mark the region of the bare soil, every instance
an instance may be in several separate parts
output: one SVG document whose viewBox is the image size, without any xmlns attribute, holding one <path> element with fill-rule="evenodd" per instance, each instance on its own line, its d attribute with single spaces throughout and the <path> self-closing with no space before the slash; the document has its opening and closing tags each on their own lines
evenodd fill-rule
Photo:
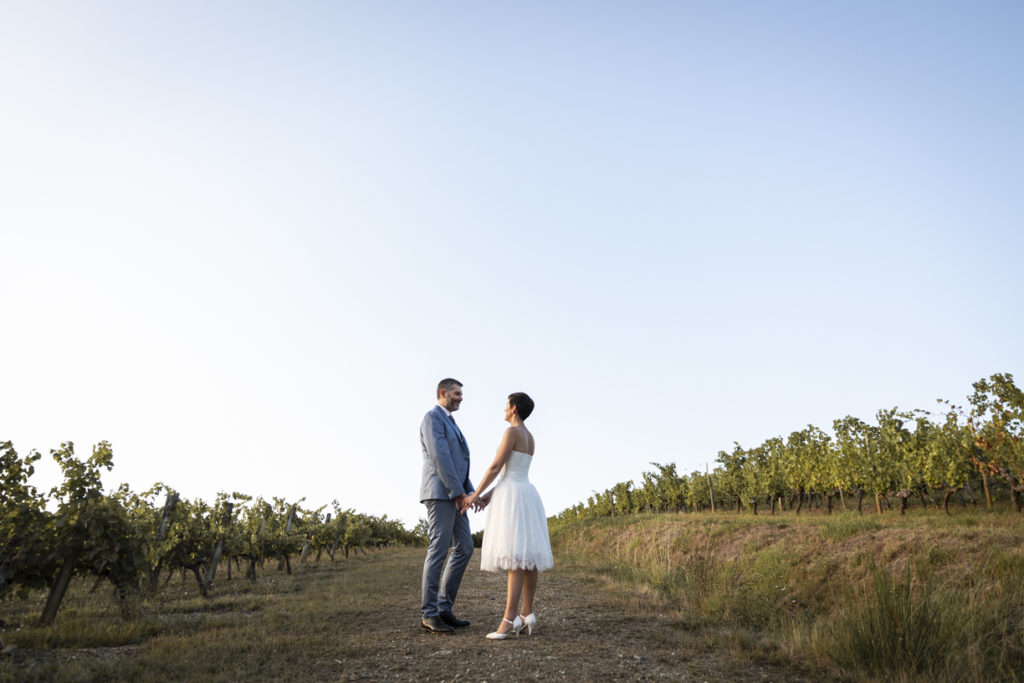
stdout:
<svg viewBox="0 0 1024 683">
<path fill-rule="evenodd" d="M 612 589 L 609 583 L 582 571 L 557 569 L 541 574 L 535 608 L 539 623 L 531 636 L 526 631 L 502 641 L 490 641 L 484 636 L 499 626 L 505 602 L 505 575 L 481 572 L 473 561 L 463 580 L 455 611 L 460 618 L 471 620 L 471 625 L 452 634 L 433 634 L 419 627 L 418 584 L 409 585 L 383 598 L 387 607 L 366 630 L 345 631 L 351 645 L 373 641 L 373 647 L 353 648 L 347 658 L 337 661 L 346 680 L 444 680 L 448 681 L 617 680 L 771 681 L 823 680 L 822 671 L 814 675 L 790 665 L 739 658 L 733 648 L 715 648 L 713 642 L 722 638 L 687 631 L 667 617 L 649 612 L 643 598 Z M 401 551 L 408 555 L 410 576 L 417 580 L 423 552 Z"/>
</svg>

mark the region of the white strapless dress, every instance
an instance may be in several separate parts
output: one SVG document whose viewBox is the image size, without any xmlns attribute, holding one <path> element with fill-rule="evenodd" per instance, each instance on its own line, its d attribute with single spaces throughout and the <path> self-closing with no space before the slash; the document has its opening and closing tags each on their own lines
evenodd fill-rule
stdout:
<svg viewBox="0 0 1024 683">
<path fill-rule="evenodd" d="M 540 496 L 528 477 L 532 456 L 518 451 L 512 451 L 502 472 L 502 477 L 494 488 L 487 508 L 481 555 L 481 570 L 494 572 L 515 569 L 535 569 L 542 571 L 553 567 L 553 560 L 544 508 Z"/>
</svg>

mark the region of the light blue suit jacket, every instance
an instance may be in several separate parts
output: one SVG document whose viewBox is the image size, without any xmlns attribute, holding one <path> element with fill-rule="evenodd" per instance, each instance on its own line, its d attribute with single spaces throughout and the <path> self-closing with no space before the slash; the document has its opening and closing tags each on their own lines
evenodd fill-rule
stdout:
<svg viewBox="0 0 1024 683">
<path fill-rule="evenodd" d="M 420 431 L 423 459 L 420 500 L 453 500 L 460 495 L 469 494 L 475 490 L 469 479 L 470 459 L 469 449 L 465 439 L 457 427 L 453 419 L 447 415 L 439 404 L 426 413 L 421 424 Z"/>
</svg>

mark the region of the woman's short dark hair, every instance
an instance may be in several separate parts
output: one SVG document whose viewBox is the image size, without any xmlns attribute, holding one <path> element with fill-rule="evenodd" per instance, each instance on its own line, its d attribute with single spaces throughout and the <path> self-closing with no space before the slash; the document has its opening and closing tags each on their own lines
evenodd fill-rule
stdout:
<svg viewBox="0 0 1024 683">
<path fill-rule="evenodd" d="M 534 409 L 534 402 L 526 393 L 520 392 L 516 392 L 508 395 L 508 402 L 511 407 L 516 409 L 516 414 L 523 420 L 527 419 Z"/>
</svg>

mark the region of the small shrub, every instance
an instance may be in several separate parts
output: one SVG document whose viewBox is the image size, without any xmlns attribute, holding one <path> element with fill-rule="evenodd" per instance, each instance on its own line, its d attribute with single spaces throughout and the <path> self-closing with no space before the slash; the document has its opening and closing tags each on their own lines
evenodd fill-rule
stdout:
<svg viewBox="0 0 1024 683">
<path fill-rule="evenodd" d="M 998 551 L 994 553 L 989 565 L 988 570 L 992 577 L 997 580 L 1006 584 L 1020 586 L 1020 577 L 1024 576 L 1024 555 L 1019 554 L 1006 551 Z"/>
<path fill-rule="evenodd" d="M 789 618 L 793 601 L 788 583 L 792 570 L 790 559 L 781 550 L 770 548 L 750 556 L 742 571 L 742 578 L 731 585 L 723 581 L 721 587 L 721 594 L 727 597 L 728 612 L 735 623 L 752 627 L 776 627 L 784 620 Z"/>
<path fill-rule="evenodd" d="M 962 643 L 958 600 L 939 599 L 930 580 L 915 591 L 909 562 L 904 580 L 897 580 L 888 572 L 876 566 L 872 568 L 872 586 L 851 603 L 851 609 L 838 617 L 833 628 L 834 646 L 832 656 L 840 665 L 853 669 L 863 669 L 875 674 L 948 674 L 946 660 Z"/>
<path fill-rule="evenodd" d="M 933 546 L 927 550 L 927 564 L 933 567 L 939 567 L 944 566 L 956 560 L 955 554 L 948 548 L 937 546 Z"/>
</svg>

